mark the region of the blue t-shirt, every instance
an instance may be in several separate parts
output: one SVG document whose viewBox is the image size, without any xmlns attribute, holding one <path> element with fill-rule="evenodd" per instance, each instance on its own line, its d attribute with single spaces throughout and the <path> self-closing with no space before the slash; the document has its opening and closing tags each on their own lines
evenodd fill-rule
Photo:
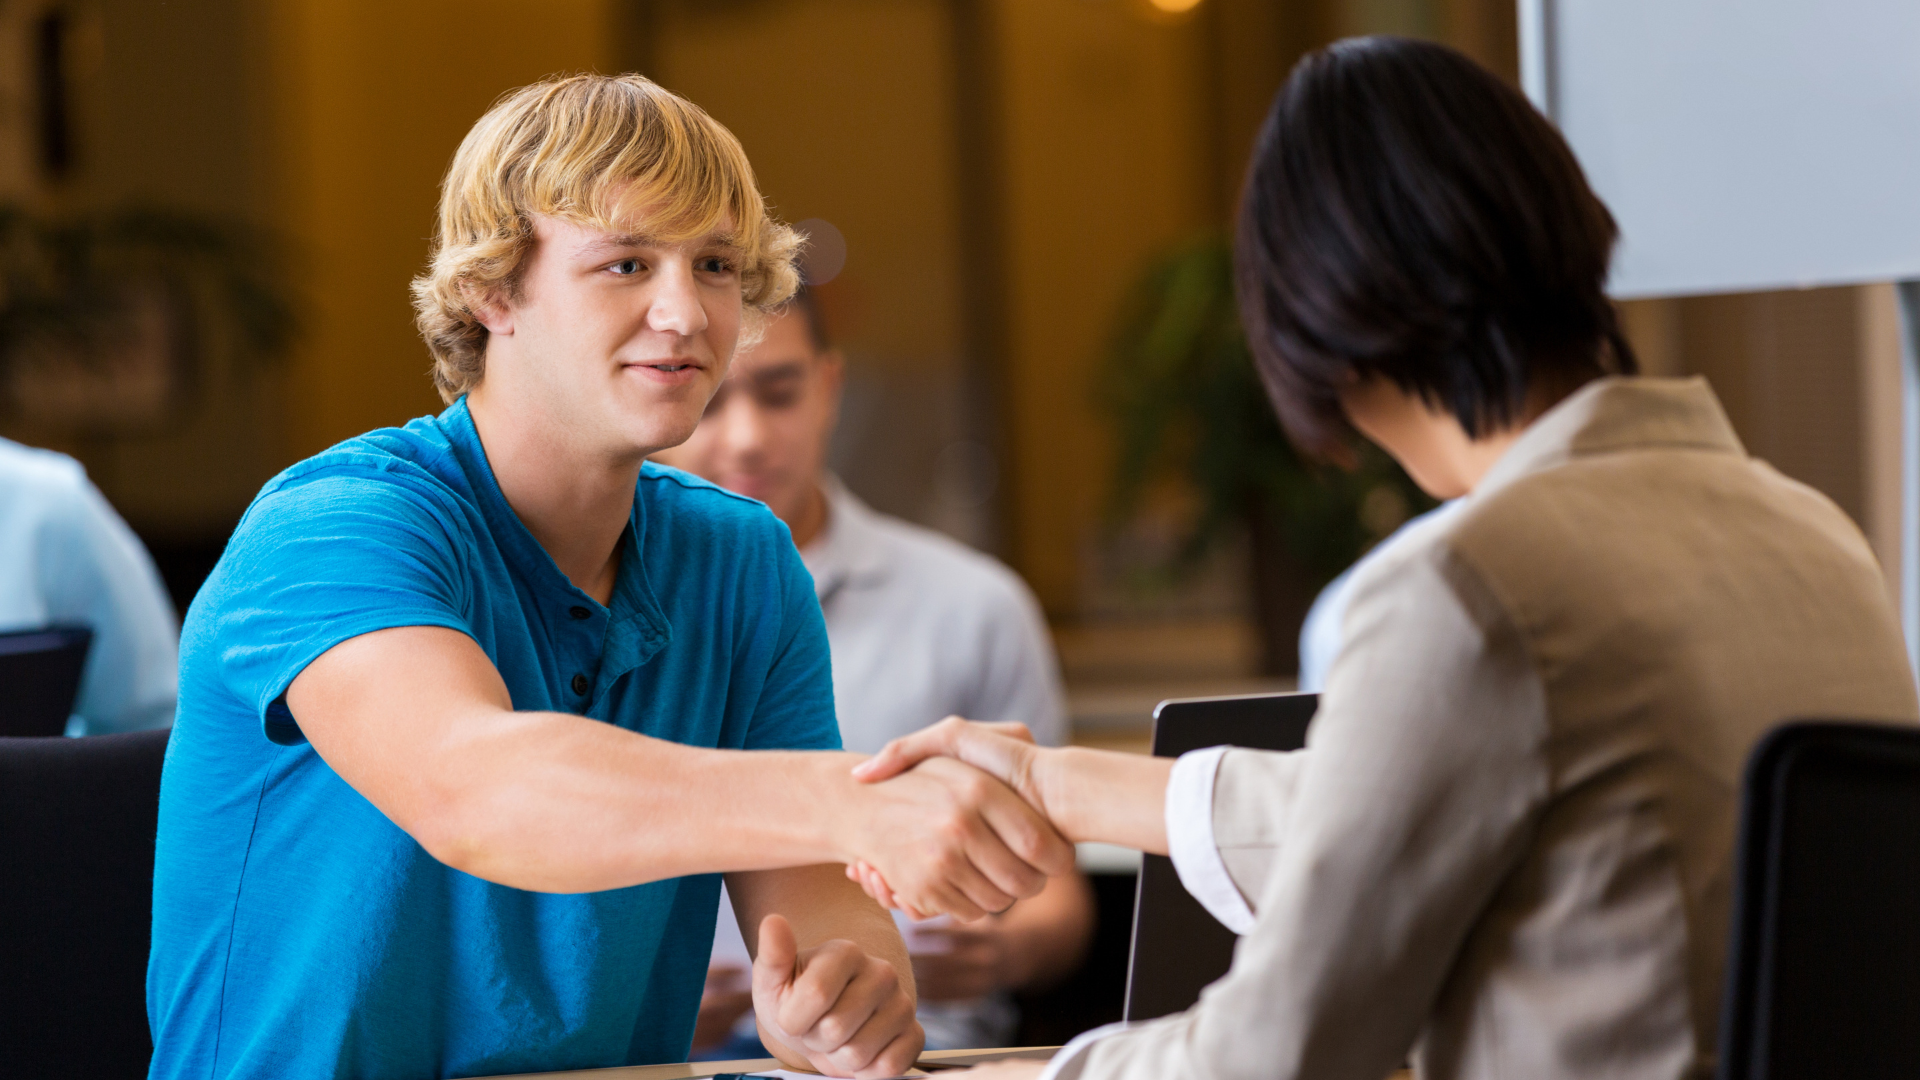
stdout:
<svg viewBox="0 0 1920 1080">
<path fill-rule="evenodd" d="M 305 665 L 344 639 L 391 626 L 446 626 L 472 636 L 498 668 L 516 709 L 570 711 L 662 739 L 703 747 L 837 749 L 827 641 L 813 588 L 785 527 L 763 506 L 676 471 L 647 464 L 640 477 L 611 605 L 605 608 L 567 581 L 500 493 L 463 400 L 442 414 L 344 442 L 274 478 L 254 501 L 183 625 L 179 711 L 162 780 L 148 992 L 155 1077 L 462 1077 L 684 1060 L 689 1046 L 715 921 L 719 876 L 704 874 L 586 895 L 539 894 L 492 884 L 441 864 L 340 778 L 306 743 L 282 696 Z"/>
</svg>

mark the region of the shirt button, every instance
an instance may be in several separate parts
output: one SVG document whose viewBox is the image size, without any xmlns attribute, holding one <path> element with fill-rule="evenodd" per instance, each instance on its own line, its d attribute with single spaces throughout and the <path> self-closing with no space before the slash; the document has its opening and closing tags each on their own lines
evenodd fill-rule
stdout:
<svg viewBox="0 0 1920 1080">
<path fill-rule="evenodd" d="M 585 620 L 591 617 L 591 611 L 587 608 L 583 606 L 574 606 L 569 609 L 569 613 L 572 618 L 576 620 Z"/>
<path fill-rule="evenodd" d="M 570 686 L 576 695 L 585 695 L 589 688 L 589 682 L 587 678 L 584 674 L 575 674 L 572 678 Z"/>
</svg>

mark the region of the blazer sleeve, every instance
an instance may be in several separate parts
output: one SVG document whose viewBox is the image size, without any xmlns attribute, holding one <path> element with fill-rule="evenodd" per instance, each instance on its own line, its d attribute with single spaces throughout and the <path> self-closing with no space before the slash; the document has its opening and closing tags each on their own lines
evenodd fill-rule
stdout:
<svg viewBox="0 0 1920 1080">
<path fill-rule="evenodd" d="M 1212 809 L 1214 836 L 1223 866 L 1258 918 L 1259 898 L 1263 893 L 1289 821 L 1298 780 L 1306 761 L 1306 751 L 1283 753 L 1240 749 L 1224 754 L 1216 777 Z"/>
<path fill-rule="evenodd" d="M 1264 887 L 1273 858 L 1285 829 L 1304 754 L 1238 750 L 1227 745 L 1185 753 L 1176 761 L 1169 778 L 1164 809 L 1170 857 L 1185 889 L 1225 926 L 1239 936 L 1251 932 L 1257 920 L 1252 905 Z"/>
<path fill-rule="evenodd" d="M 1217 776 L 1212 822 L 1223 860 L 1252 900 L 1258 918 L 1236 951 L 1233 969 L 1185 1013 L 1084 1041 L 1055 1058 L 1048 1080 L 1147 1080 L 1179 1075 L 1210 1080 L 1376 1080 L 1400 1065 L 1422 1028 L 1478 915 L 1525 850 L 1548 794 L 1545 693 L 1517 629 L 1474 572 L 1436 543 L 1371 566 L 1356 585 L 1347 625 L 1348 643 L 1335 664 L 1305 751 L 1285 756 L 1238 750 L 1225 754 Z"/>
</svg>

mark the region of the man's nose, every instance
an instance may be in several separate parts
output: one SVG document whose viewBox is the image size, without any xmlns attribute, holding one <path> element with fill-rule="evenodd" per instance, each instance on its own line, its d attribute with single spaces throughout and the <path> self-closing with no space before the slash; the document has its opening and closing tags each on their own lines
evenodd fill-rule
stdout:
<svg viewBox="0 0 1920 1080">
<path fill-rule="evenodd" d="M 720 441 L 729 453 L 748 457 L 757 454 L 765 448 L 768 429 L 760 409 L 745 395 L 736 395 L 713 419 L 718 421 Z"/>
<path fill-rule="evenodd" d="M 687 337 L 695 335 L 707 328 L 708 321 L 691 265 L 673 259 L 660 269 L 651 300 L 647 322 L 651 330 Z"/>
</svg>

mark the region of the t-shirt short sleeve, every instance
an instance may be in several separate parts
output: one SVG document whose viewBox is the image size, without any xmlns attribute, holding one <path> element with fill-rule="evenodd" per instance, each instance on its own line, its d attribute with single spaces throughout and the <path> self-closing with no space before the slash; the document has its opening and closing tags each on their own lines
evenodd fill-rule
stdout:
<svg viewBox="0 0 1920 1080">
<path fill-rule="evenodd" d="M 290 683 L 315 659 L 339 643 L 370 632 L 402 626 L 441 626 L 471 634 L 469 585 L 457 569 L 458 555 L 474 542 L 451 499 L 436 494 L 426 479 L 404 479 L 370 469 L 364 471 L 336 470 L 301 478 L 260 497 L 242 522 L 206 590 L 222 684 L 252 707 L 269 739 L 288 745 L 305 741 L 283 700 Z"/>
<path fill-rule="evenodd" d="M 780 562 L 778 580 L 781 630 L 747 737 L 746 749 L 840 750 L 842 745 L 834 704 L 830 655 L 825 625 L 811 578 L 792 543 L 783 536 L 775 549 Z"/>
</svg>

